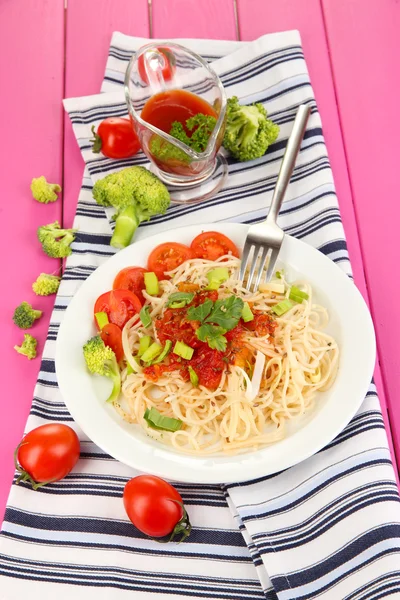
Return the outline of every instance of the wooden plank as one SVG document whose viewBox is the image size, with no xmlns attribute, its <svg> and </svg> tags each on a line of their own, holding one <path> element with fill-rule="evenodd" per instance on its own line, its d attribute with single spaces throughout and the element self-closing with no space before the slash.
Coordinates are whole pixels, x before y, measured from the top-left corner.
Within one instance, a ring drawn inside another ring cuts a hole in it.
<svg viewBox="0 0 400 600">
<path fill-rule="evenodd" d="M 189 0 L 152 0 L 152 37 L 159 38 L 195 38 L 237 40 L 234 4 L 234 0 Z"/>
<path fill-rule="evenodd" d="M 24 332 L 12 324 L 13 309 L 25 299 L 44 311 L 43 319 L 30 331 L 38 340 L 39 357 L 46 337 L 54 296 L 40 299 L 34 295 L 30 285 L 41 272 L 52 273 L 60 267 L 60 262 L 44 255 L 36 238 L 36 227 L 62 218 L 62 200 L 50 205 L 42 205 L 31 199 L 30 184 L 32 177 L 44 175 L 51 181 L 61 183 L 62 179 L 63 79 L 64 1 L 39 2 L 35 0 L 0 2 L 0 80 L 3 86 L 0 131 L 7 145 L 3 147 L 0 176 L 2 188 L 1 214 L 3 229 L 0 241 L 2 293 L 1 297 L 2 329 L 2 367 L 3 379 L 2 400 L 0 407 L 0 521 L 1 522 L 14 471 L 13 452 L 21 438 L 31 404 L 33 391 L 40 364 L 40 358 L 31 361 L 15 352 L 13 346 L 22 342 Z"/>
<path fill-rule="evenodd" d="M 237 0 L 237 4 L 240 39 L 251 40 L 266 33 L 294 29 L 300 31 L 305 56 L 322 121 L 325 139 L 331 163 L 356 284 L 369 304 L 358 231 L 339 115 L 336 100 L 336 93 L 333 80 L 323 14 L 320 0 L 269 0 Z M 353 44 L 358 46 L 360 57 L 357 68 L 363 63 L 365 71 L 370 68 L 370 62 L 362 58 L 363 47 L 346 21 L 346 16 L 339 17 L 337 11 L 339 6 L 351 6 L 354 2 L 330 0 L 331 12 L 336 14 L 336 22 L 338 29 L 346 23 L 349 39 L 353 39 Z M 375 377 L 392 454 L 394 456 L 385 392 L 379 367 L 375 368 Z M 341 46 L 341 33 L 338 33 L 337 46 Z M 347 51 L 342 51 L 343 61 L 347 61 Z M 359 14 L 364 3 L 359 0 L 360 9 Z M 376 136 L 375 127 L 371 132 Z M 380 0 L 375 0 L 376 7 Z"/>
<path fill-rule="evenodd" d="M 387 392 L 387 401 L 398 462 L 400 465 L 400 315 L 397 305 L 399 251 L 397 245 L 400 210 L 398 186 L 400 123 L 398 116 L 400 48 L 399 42 L 400 20 L 400 3 L 396 1 L 364 0 L 323 0 L 324 14 L 335 83 L 356 213 L 358 222 L 366 276 L 376 330 L 381 367 Z"/>
<path fill-rule="evenodd" d="M 104 73 L 111 36 L 114 31 L 120 31 L 128 35 L 144 37 L 149 36 L 149 8 L 146 0 L 86 0 L 68 0 L 66 28 L 66 60 L 65 97 L 80 96 L 99 93 Z M 83 167 L 83 161 L 74 136 L 69 118 L 65 114 L 64 175 L 66 181 L 64 199 L 64 224 L 70 226 L 75 215 L 76 205 L 82 179 Z"/>
</svg>

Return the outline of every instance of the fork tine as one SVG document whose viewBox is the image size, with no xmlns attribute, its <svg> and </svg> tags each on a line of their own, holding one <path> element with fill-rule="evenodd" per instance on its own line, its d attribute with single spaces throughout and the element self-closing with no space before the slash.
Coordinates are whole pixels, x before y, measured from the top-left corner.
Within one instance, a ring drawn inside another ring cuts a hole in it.
<svg viewBox="0 0 400 600">
<path fill-rule="evenodd" d="M 243 251 L 241 261 L 239 278 L 242 282 L 243 281 L 248 262 L 249 258 L 249 254 L 252 247 L 252 244 L 246 241 Z"/>
<path fill-rule="evenodd" d="M 270 249 L 268 246 L 264 246 L 262 256 L 259 265 L 258 271 L 256 277 L 254 288 L 255 292 L 257 290 L 260 283 L 261 279 L 268 253 Z"/>
<path fill-rule="evenodd" d="M 254 250 L 253 259 L 251 265 L 250 271 L 246 287 L 247 290 L 250 291 L 252 287 L 252 281 L 257 264 L 259 254 L 261 247 L 262 246 L 257 245 Z"/>
<path fill-rule="evenodd" d="M 271 279 L 276 263 L 279 253 L 279 249 L 272 249 L 272 250 L 267 271 L 265 281 L 267 282 Z"/>
</svg>

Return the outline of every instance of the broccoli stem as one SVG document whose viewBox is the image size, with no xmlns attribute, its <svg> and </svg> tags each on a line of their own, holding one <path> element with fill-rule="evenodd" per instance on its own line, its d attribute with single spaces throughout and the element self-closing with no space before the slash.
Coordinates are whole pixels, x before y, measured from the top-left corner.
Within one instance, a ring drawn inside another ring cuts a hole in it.
<svg viewBox="0 0 400 600">
<path fill-rule="evenodd" d="M 118 375 L 114 375 L 111 379 L 113 383 L 113 388 L 111 393 L 108 399 L 107 400 L 108 403 L 113 403 L 117 400 L 121 390 L 121 383 L 120 376 Z"/>
<path fill-rule="evenodd" d="M 118 248 L 126 248 L 130 243 L 134 234 L 140 223 L 133 205 L 130 205 L 124 209 L 117 215 L 115 229 L 111 241 L 111 246 Z"/>
<path fill-rule="evenodd" d="M 107 368 L 107 375 L 113 383 L 113 388 L 111 393 L 107 401 L 109 403 L 114 403 L 118 399 L 121 389 L 121 378 L 119 369 L 117 361 L 116 361 L 115 356 L 109 364 Z"/>
</svg>

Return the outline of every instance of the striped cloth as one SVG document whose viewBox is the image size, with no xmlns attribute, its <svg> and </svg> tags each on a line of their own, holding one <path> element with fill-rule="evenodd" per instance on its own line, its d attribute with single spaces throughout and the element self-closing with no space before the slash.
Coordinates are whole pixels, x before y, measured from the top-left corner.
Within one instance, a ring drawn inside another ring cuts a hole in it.
<svg viewBox="0 0 400 600">
<path fill-rule="evenodd" d="M 256 481 L 229 485 L 176 484 L 192 519 L 193 531 L 187 543 L 164 545 L 148 540 L 129 523 L 120 500 L 125 482 L 136 473 L 95 446 L 71 419 L 58 390 L 54 365 L 55 342 L 59 325 L 69 301 L 81 283 L 115 251 L 109 246 L 111 227 L 103 208 L 93 202 L 91 191 L 94 180 L 115 168 L 144 162 L 143 156 L 116 164 L 101 157 L 94 159 L 89 149 L 90 128 L 107 115 L 126 114 L 121 88 L 125 68 L 133 50 L 145 41 L 114 33 L 101 95 L 65 102 L 86 164 L 75 222 L 79 230 L 56 301 L 26 430 L 50 421 L 68 422 L 80 435 L 82 454 L 77 466 L 67 478 L 33 492 L 27 484 L 12 487 L 0 540 L 0 600 L 45 599 L 56 593 L 59 600 L 106 600 L 132 597 L 140 599 L 184 598 L 234 600 L 280 600 L 318 598 L 325 600 L 370 600 L 400 595 L 400 504 L 379 404 L 373 384 L 359 412 L 345 430 L 321 452 L 296 467 Z M 186 223 L 233 221 L 253 223 L 265 216 L 282 154 L 298 103 L 308 102 L 313 108 L 302 150 L 280 217 L 280 224 L 290 233 L 319 248 L 351 276 L 346 245 L 320 122 L 297 31 L 263 37 L 250 44 L 185 39 L 184 43 L 213 61 L 230 96 L 236 94 L 245 100 L 264 100 L 273 119 L 281 125 L 280 137 L 265 157 L 248 164 L 231 164 L 228 185 L 214 198 L 196 207 L 171 207 L 167 214 L 141 226 L 136 239 Z"/>
</svg>

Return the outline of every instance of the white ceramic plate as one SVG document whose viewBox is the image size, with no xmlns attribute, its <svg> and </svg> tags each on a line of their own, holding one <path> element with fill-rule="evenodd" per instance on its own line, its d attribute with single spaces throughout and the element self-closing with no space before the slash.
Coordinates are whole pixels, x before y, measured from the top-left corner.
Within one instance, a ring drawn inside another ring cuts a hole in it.
<svg viewBox="0 0 400 600">
<path fill-rule="evenodd" d="M 194 457 L 181 454 L 148 438 L 139 426 L 126 423 L 106 401 L 112 384 L 106 378 L 91 376 L 86 369 L 81 346 L 95 333 L 93 321 L 93 308 L 95 301 L 100 294 L 112 288 L 113 279 L 120 269 L 132 265 L 145 266 L 150 251 L 158 244 L 172 240 L 188 244 L 202 231 L 217 229 L 232 239 L 239 247 L 243 246 L 248 227 L 242 224 L 227 224 L 192 226 L 161 233 L 138 242 L 117 253 L 87 279 L 72 300 L 64 316 L 58 335 L 56 353 L 56 373 L 62 396 L 73 417 L 88 436 L 100 447 L 118 460 L 139 470 L 173 480 L 208 483 L 237 482 L 253 479 L 283 470 L 310 457 L 336 437 L 352 418 L 364 399 L 372 376 L 375 359 L 375 340 L 372 322 L 367 308 L 355 285 L 332 261 L 312 247 L 287 235 L 280 254 L 280 263 L 284 263 L 289 280 L 301 276 L 311 283 L 317 301 L 328 308 L 331 318 L 328 330 L 338 342 L 340 350 L 340 365 L 335 383 L 329 391 L 319 394 L 316 409 L 297 419 L 291 421 L 287 437 L 275 444 L 251 453 L 233 456 Z"/>
</svg>

